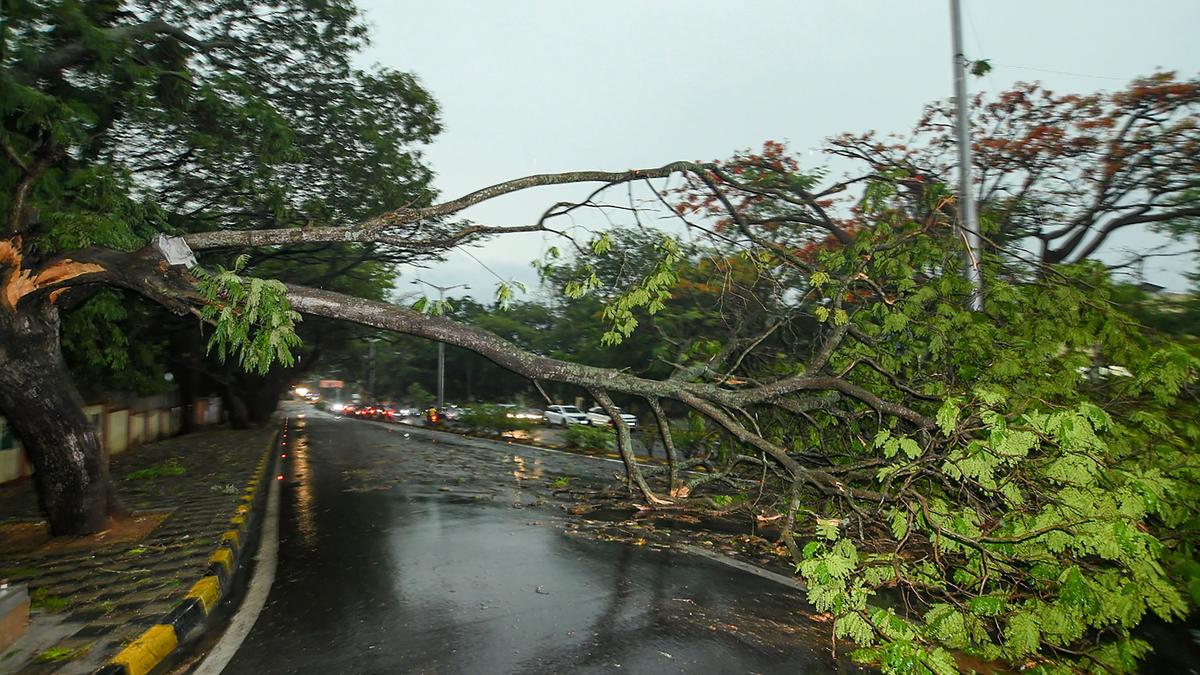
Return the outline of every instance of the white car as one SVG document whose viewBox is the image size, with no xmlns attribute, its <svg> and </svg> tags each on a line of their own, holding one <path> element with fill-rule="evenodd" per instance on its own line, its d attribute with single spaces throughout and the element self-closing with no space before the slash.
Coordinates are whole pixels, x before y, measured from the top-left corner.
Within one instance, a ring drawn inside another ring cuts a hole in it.
<svg viewBox="0 0 1200 675">
<path fill-rule="evenodd" d="M 552 405 L 547 407 L 543 413 L 543 418 L 548 426 L 566 426 L 570 424 L 588 424 L 588 416 L 573 405 Z"/>
<path fill-rule="evenodd" d="M 589 409 L 587 413 L 588 424 L 594 426 L 612 426 L 612 419 L 606 411 L 600 405 Z M 636 417 L 631 414 L 622 412 L 617 408 L 619 415 L 625 423 L 630 429 L 636 428 Z"/>
</svg>

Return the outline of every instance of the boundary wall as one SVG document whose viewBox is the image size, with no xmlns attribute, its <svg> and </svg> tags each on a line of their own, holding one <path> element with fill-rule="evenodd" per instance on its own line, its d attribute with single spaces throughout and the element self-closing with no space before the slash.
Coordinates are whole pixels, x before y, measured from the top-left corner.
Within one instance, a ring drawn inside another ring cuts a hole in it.
<svg viewBox="0 0 1200 675">
<path fill-rule="evenodd" d="M 188 406 L 173 405 L 167 396 L 134 400 L 130 405 L 116 405 L 108 403 L 99 403 L 85 406 L 83 410 L 96 431 L 102 446 L 112 457 L 145 443 L 149 443 L 178 434 L 182 427 L 186 415 L 194 427 L 218 424 L 223 418 L 222 400 L 218 397 L 196 399 Z M 20 443 L 5 419 L 0 416 L 0 484 L 32 476 L 33 469 L 25 455 Z"/>
</svg>

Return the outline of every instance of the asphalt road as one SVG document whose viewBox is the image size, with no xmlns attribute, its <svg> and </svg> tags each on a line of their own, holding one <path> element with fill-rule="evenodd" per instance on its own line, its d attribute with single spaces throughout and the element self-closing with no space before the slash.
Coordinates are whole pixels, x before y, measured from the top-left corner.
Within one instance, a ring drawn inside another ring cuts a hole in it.
<svg viewBox="0 0 1200 675">
<path fill-rule="evenodd" d="M 345 419 L 309 410 L 303 420 L 293 420 L 293 446 L 285 468 L 277 576 L 261 615 L 225 673 L 509 673 L 618 672 L 773 673 L 828 672 L 839 667 L 829 657 L 827 626 L 805 625 L 800 592 L 753 574 L 688 553 L 593 539 L 566 531 L 569 517 L 550 486 L 610 479 L 617 464 L 558 453 L 493 444 L 465 447 L 430 439 L 426 431 Z"/>
</svg>

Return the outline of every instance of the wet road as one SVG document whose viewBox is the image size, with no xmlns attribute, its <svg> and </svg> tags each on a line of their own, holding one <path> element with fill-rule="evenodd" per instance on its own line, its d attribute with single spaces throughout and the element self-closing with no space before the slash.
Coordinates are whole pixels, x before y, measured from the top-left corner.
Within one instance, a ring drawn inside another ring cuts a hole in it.
<svg viewBox="0 0 1200 675">
<path fill-rule="evenodd" d="M 616 464 L 558 454 L 485 444 L 469 448 L 435 441 L 417 430 L 341 419 L 309 410 L 304 419 L 294 420 L 281 515 L 278 572 L 265 609 L 225 673 L 474 673 L 649 672 L 758 673 L 830 672 L 826 632 L 803 626 L 801 593 L 768 580 L 691 554 L 596 540 L 565 531 L 569 517 L 549 489 L 566 481 L 610 480 Z"/>
</svg>

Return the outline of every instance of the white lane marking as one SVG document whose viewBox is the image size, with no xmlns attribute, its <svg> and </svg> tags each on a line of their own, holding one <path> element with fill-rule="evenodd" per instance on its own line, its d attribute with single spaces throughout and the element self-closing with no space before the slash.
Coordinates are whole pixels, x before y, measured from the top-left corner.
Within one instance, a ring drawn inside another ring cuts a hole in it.
<svg viewBox="0 0 1200 675">
<path fill-rule="evenodd" d="M 222 637 L 198 668 L 194 671 L 192 675 L 219 675 L 239 649 L 252 628 L 266 603 L 275 575 L 279 542 L 278 537 L 278 527 L 280 504 L 280 480 L 271 480 L 268 496 L 267 510 L 260 535 L 260 541 L 256 557 L 256 568 L 242 604 Z"/>
<path fill-rule="evenodd" d="M 803 582 L 749 563 L 741 561 L 726 555 L 706 549 L 696 545 L 688 544 L 682 548 L 695 555 L 760 577 L 792 588 L 799 591 L 805 592 L 809 589 Z"/>
</svg>

